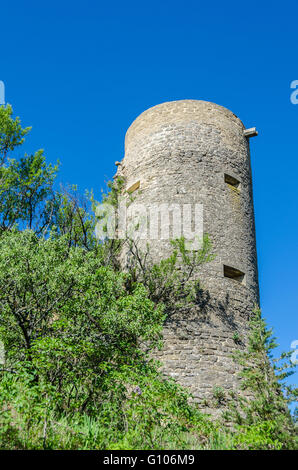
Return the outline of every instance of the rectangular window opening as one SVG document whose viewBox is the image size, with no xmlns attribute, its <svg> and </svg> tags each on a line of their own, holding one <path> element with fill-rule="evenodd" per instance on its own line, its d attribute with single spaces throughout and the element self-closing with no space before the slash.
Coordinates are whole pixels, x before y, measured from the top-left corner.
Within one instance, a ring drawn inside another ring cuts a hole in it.
<svg viewBox="0 0 298 470">
<path fill-rule="evenodd" d="M 137 181 L 137 182 L 130 186 L 127 190 L 128 193 L 132 193 L 138 189 L 139 189 L 140 185 L 140 181 Z"/>
<path fill-rule="evenodd" d="M 240 181 L 234 177 L 230 175 L 226 174 L 224 174 L 224 178 L 225 182 L 226 183 L 234 188 L 239 190 L 240 188 Z"/>
<path fill-rule="evenodd" d="M 224 277 L 225 277 L 236 280 L 238 282 L 242 284 L 245 284 L 245 273 L 235 268 L 225 265 L 223 265 L 223 269 Z"/>
</svg>

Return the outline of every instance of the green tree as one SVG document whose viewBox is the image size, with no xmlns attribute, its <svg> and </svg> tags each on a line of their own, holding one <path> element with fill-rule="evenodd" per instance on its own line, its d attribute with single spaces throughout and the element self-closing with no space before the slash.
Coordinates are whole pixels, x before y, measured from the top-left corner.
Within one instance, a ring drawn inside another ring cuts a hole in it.
<svg viewBox="0 0 298 470">
<path fill-rule="evenodd" d="M 101 340 L 109 358 L 113 358 L 112 350 L 118 355 L 122 349 L 131 357 L 132 351 L 128 351 L 129 346 L 136 350 L 137 338 L 152 339 L 159 335 L 163 317 L 161 306 L 156 306 L 147 297 L 145 288 L 140 284 L 135 284 L 134 288 L 128 292 L 126 288 L 128 274 L 114 271 L 103 265 L 99 254 L 76 247 L 69 248 L 67 236 L 40 238 L 32 231 L 26 230 L 21 232 L 12 231 L 4 234 L 0 239 L 0 299 L 2 335 L 9 357 L 11 353 L 13 359 L 24 359 L 24 351 L 31 351 L 33 342 L 42 338 L 57 337 L 57 323 L 62 329 L 65 321 L 67 325 L 67 339 L 71 338 L 72 331 L 75 330 L 74 340 L 76 344 L 78 331 L 83 338 L 97 338 L 98 348 Z"/>
<path fill-rule="evenodd" d="M 56 191 L 55 198 L 55 209 L 52 216 L 51 223 L 51 228 L 56 230 L 58 236 L 65 236 L 68 241 L 68 246 L 79 247 L 83 247 L 89 251 L 97 249 L 99 244 L 95 235 L 95 230 L 97 219 L 95 215 L 95 211 L 97 203 L 92 192 L 86 191 L 85 195 L 80 194 L 76 185 L 71 185 L 65 188 L 61 185 L 59 191 Z"/>
<path fill-rule="evenodd" d="M 164 316 L 162 304 L 149 299 L 145 286 L 138 282 L 129 283 L 130 274 L 118 272 L 105 265 L 97 252 L 74 246 L 69 247 L 67 236 L 43 238 L 29 230 L 4 232 L 0 240 L 0 335 L 6 350 L 5 366 L 0 374 L 0 408 L 2 412 L 2 440 L 8 448 L 59 448 L 62 434 L 55 429 L 62 426 L 63 432 L 73 428 L 73 422 L 77 423 L 77 430 L 65 446 L 96 448 L 160 448 L 186 447 L 190 437 L 198 443 L 206 441 L 209 430 L 215 429 L 188 401 L 188 394 L 172 381 L 165 380 L 156 369 L 158 365 L 147 355 L 160 341 Z M 85 433 L 84 422 L 88 417 L 92 430 Z"/>
<path fill-rule="evenodd" d="M 47 165 L 42 151 L 16 159 L 12 158 L 14 149 L 22 144 L 30 128 L 22 129 L 19 118 L 12 119 L 12 107 L 0 107 L 0 338 L 6 348 L 5 364 L 0 369 L 0 449 L 165 449 L 202 448 L 281 449 L 297 447 L 294 425 L 287 406 L 297 395 L 297 390 L 282 384 L 291 372 L 286 361 L 289 355 L 282 355 L 282 366 L 270 356 L 275 344 L 258 310 L 252 317 L 248 348 L 238 353 L 236 359 L 241 366 L 242 386 L 247 395 L 234 397 L 228 419 L 234 423 L 232 429 L 203 416 L 195 405 L 190 404 L 188 392 L 159 373 L 159 363 L 151 359 L 150 352 L 161 344 L 163 323 L 169 314 L 193 306 L 201 292 L 196 270 L 214 257 L 208 237 L 204 238 L 201 250 L 187 250 L 184 238 L 173 241 L 173 251 L 169 258 L 156 263 L 150 262 L 150 252 L 141 253 L 132 240 L 125 240 L 133 260 L 124 273 L 117 258 L 123 242 L 112 240 L 97 241 L 94 232 L 96 221 L 95 211 L 96 203 L 92 192 L 81 197 L 75 186 L 54 189 L 57 166 Z M 125 183 L 120 178 L 108 185 L 110 192 L 102 200 L 116 206 Z M 222 398 L 221 390 L 215 390 L 219 402 Z"/>
<path fill-rule="evenodd" d="M 20 119 L 18 117 L 14 119 L 12 117 L 13 111 L 11 105 L 1 106 L 0 109 L 0 162 L 2 166 L 9 154 L 9 152 L 13 152 L 14 149 L 22 144 L 26 135 L 27 135 L 31 128 L 30 127 L 24 128 L 21 127 Z"/>
<path fill-rule="evenodd" d="M 274 358 L 272 352 L 277 346 L 276 340 L 272 335 L 272 329 L 268 329 L 259 309 L 256 309 L 251 316 L 249 325 L 250 329 L 247 348 L 236 352 L 234 356 L 241 369 L 240 376 L 242 389 L 245 393 L 239 396 L 231 402 L 231 412 L 226 414 L 227 419 L 232 419 L 237 426 L 237 433 L 234 441 L 245 448 L 276 449 L 297 448 L 298 442 L 293 419 L 287 406 L 294 401 L 297 401 L 298 389 L 285 384 L 285 379 L 294 373 L 294 364 L 288 361 L 291 353 L 284 353 L 278 358 Z"/>
<path fill-rule="evenodd" d="M 17 225 L 21 228 L 28 228 L 33 229 L 39 234 L 49 227 L 55 206 L 54 201 L 54 196 L 53 185 L 58 168 L 58 165 L 52 166 L 51 164 L 47 165 L 42 150 L 37 151 L 34 155 L 26 155 L 18 160 L 10 157 L 15 149 L 23 143 L 25 137 L 31 128 L 22 128 L 18 117 L 14 119 L 11 117 L 13 112 L 11 106 L 7 105 L 6 107 L 0 107 L 0 233 Z"/>
</svg>

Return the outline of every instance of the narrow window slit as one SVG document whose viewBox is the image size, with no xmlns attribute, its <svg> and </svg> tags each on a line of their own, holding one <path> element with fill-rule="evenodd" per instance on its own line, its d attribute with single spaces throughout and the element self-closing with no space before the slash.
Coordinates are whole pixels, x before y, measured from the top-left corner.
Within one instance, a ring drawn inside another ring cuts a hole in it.
<svg viewBox="0 0 298 470">
<path fill-rule="evenodd" d="M 223 269 L 224 277 L 225 277 L 236 280 L 238 282 L 242 284 L 245 284 L 245 273 L 235 268 L 225 265 L 223 265 Z"/>
<path fill-rule="evenodd" d="M 240 188 L 240 181 L 234 177 L 230 175 L 226 174 L 224 174 L 224 179 L 226 184 L 227 183 L 229 186 L 239 190 Z"/>
<path fill-rule="evenodd" d="M 140 181 L 137 181 L 137 182 L 130 186 L 127 190 L 128 193 L 131 193 L 138 189 L 139 189 L 140 185 Z"/>
</svg>

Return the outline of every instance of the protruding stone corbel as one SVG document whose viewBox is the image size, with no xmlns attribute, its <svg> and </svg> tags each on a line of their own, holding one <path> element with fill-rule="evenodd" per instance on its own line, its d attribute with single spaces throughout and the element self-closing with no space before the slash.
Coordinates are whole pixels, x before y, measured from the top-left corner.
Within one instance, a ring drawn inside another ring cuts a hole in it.
<svg viewBox="0 0 298 470">
<path fill-rule="evenodd" d="M 244 136 L 248 138 L 253 137 L 258 135 L 258 130 L 257 132 L 256 127 L 252 127 L 254 128 L 245 129 L 243 135 L 244 133 Z"/>
</svg>

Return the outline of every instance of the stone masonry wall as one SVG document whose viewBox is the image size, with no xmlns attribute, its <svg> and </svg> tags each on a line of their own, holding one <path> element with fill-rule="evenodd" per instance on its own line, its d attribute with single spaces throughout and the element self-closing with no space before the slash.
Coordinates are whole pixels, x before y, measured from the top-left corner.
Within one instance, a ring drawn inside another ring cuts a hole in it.
<svg viewBox="0 0 298 470">
<path fill-rule="evenodd" d="M 182 313 L 169 319 L 164 329 L 165 343 L 164 350 L 158 353 L 166 373 L 176 378 L 178 382 L 189 387 L 196 401 L 210 400 L 215 384 L 227 390 L 237 389 L 239 385 L 236 375 L 236 367 L 230 355 L 237 347 L 244 347 L 247 334 L 247 321 L 255 303 L 259 302 L 256 247 L 249 146 L 248 140 L 243 134 L 245 128 L 240 120 L 230 111 L 213 103 L 191 100 L 184 100 L 160 104 L 142 113 L 128 129 L 125 141 L 125 156 L 116 173 L 125 177 L 126 189 L 139 181 L 141 185 L 133 194 L 135 201 L 147 205 L 166 203 L 180 204 L 189 203 L 203 203 L 204 213 L 204 232 L 209 234 L 216 256 L 215 260 L 202 267 L 199 275 L 203 289 L 198 304 L 192 313 Z M 166 240 L 149 240 L 152 258 L 157 261 L 169 255 L 170 241 Z M 224 276 L 224 265 L 237 269 L 245 274 L 243 282 Z M 236 331 L 243 341 L 237 345 L 234 339 Z M 230 178 L 239 182 L 238 188 L 229 183 Z"/>
</svg>

